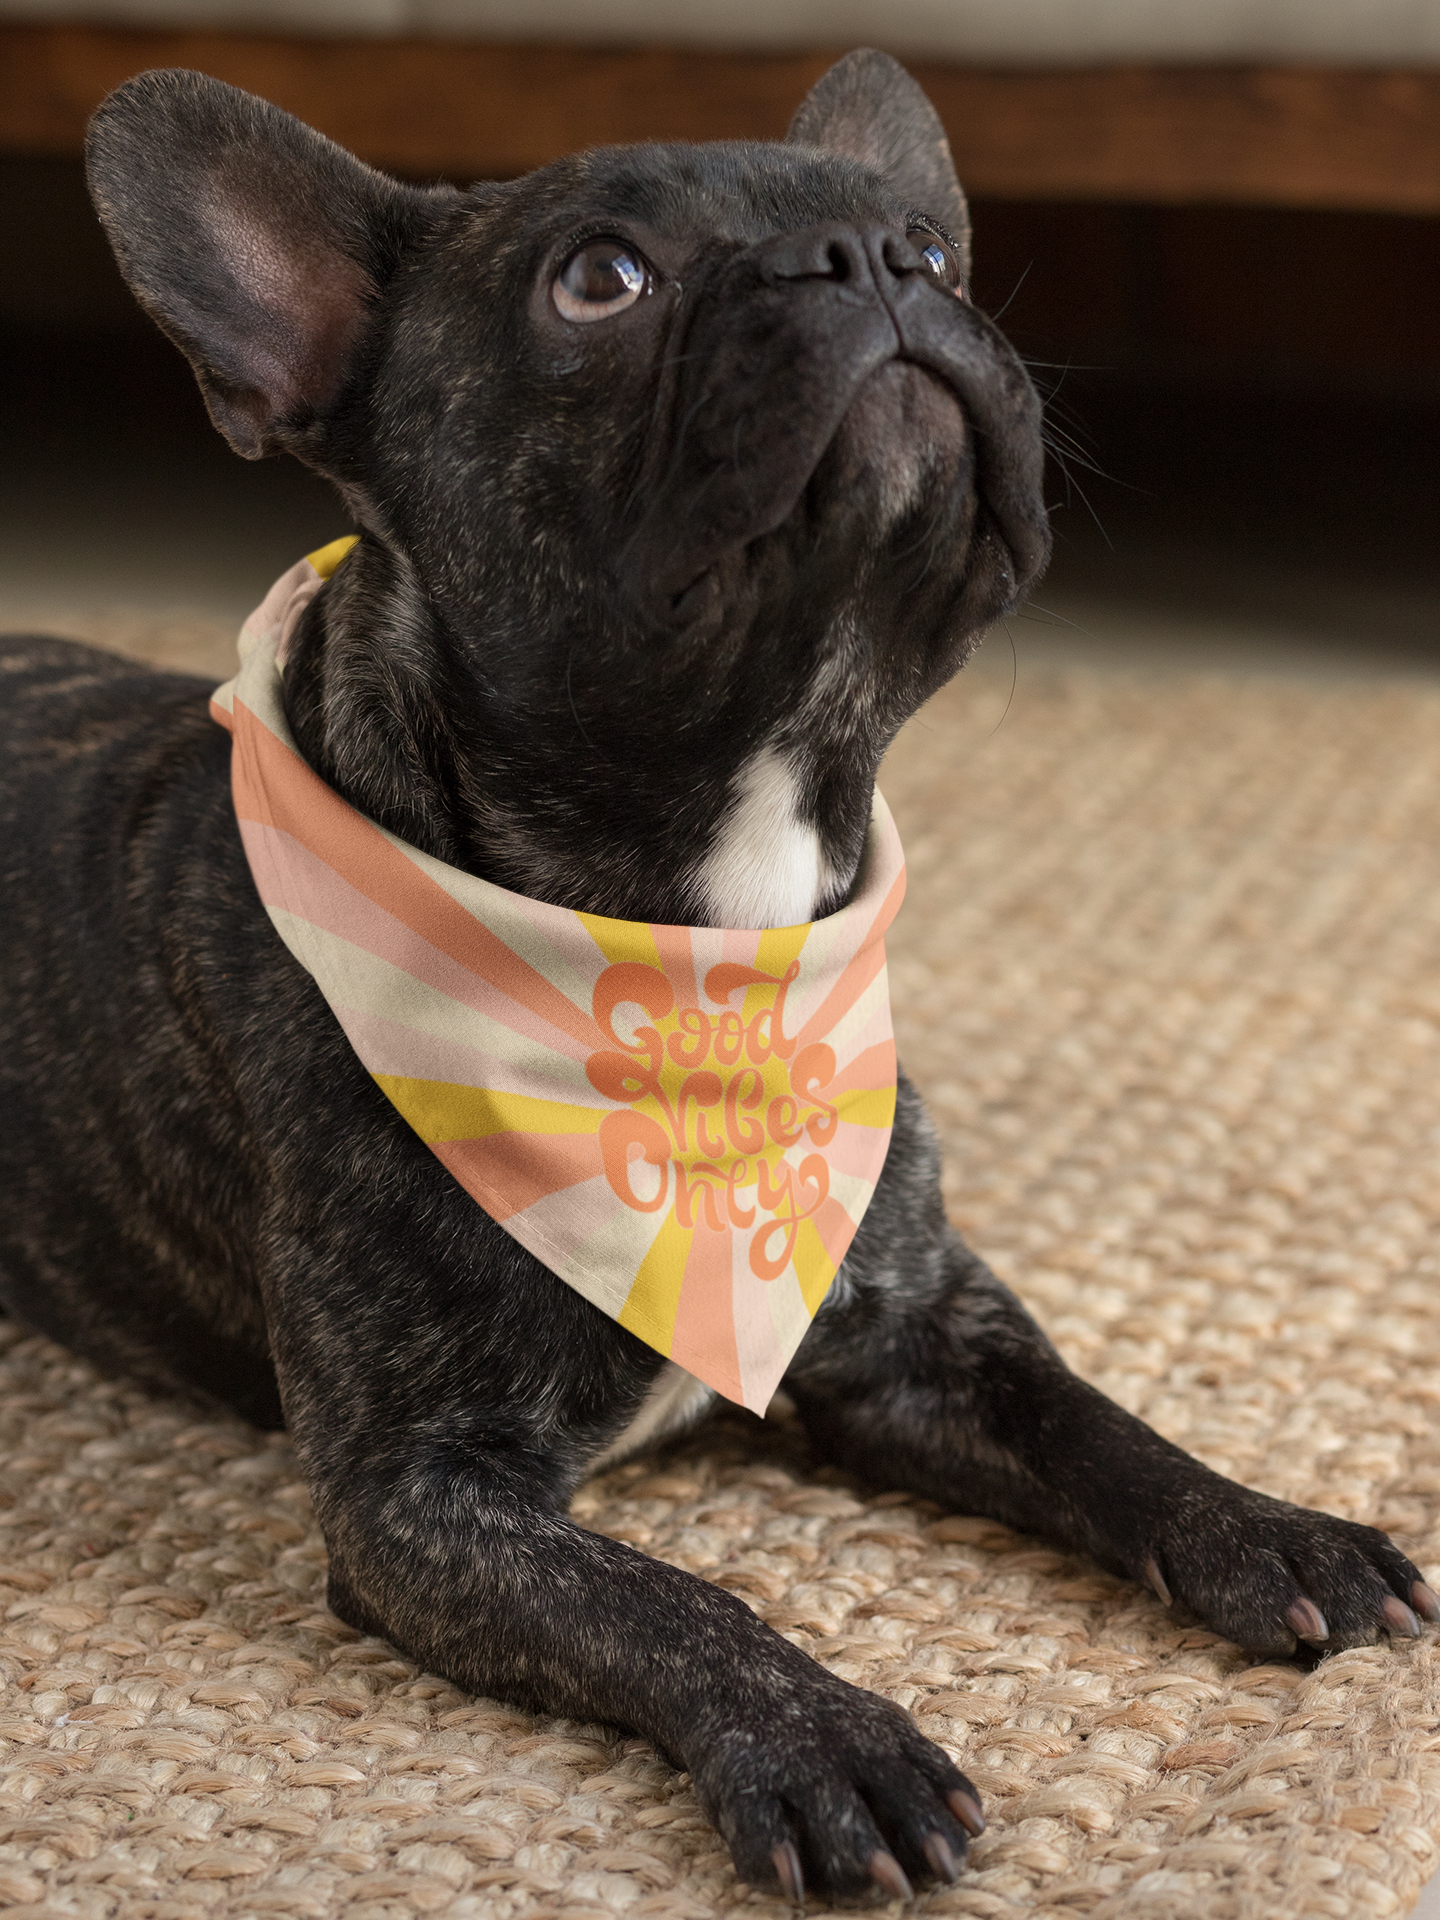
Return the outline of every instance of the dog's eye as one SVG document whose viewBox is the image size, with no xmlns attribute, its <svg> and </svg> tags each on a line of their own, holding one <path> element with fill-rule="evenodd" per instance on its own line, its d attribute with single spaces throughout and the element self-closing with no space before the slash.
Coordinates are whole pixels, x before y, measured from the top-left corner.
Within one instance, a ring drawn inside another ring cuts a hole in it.
<svg viewBox="0 0 1440 1920">
<path fill-rule="evenodd" d="M 932 274 L 939 284 L 951 290 L 959 291 L 960 279 L 959 268 L 950 249 L 943 240 L 930 229 L 917 227 L 908 230 L 907 237 L 919 254 L 926 270 Z"/>
<path fill-rule="evenodd" d="M 565 319 L 586 324 L 603 319 L 632 306 L 647 288 L 648 275 L 641 261 L 622 241 L 599 238 L 585 243 L 566 260 L 555 280 L 552 291 L 556 308 Z"/>
</svg>

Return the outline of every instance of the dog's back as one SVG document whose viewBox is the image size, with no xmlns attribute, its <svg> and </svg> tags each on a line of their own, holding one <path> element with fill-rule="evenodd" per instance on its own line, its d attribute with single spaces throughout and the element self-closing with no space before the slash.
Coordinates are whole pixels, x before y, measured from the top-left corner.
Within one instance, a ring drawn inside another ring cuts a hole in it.
<svg viewBox="0 0 1440 1920">
<path fill-rule="evenodd" d="M 237 887 L 250 887 L 228 802 L 228 741 L 207 715 L 208 684 L 60 639 L 19 636 L 0 641 L 5 702 L 0 717 L 0 1185 L 0 1298 L 15 1315 L 112 1367 L 171 1386 L 209 1389 L 263 1422 L 278 1423 L 279 1411 L 259 1302 L 237 1259 L 248 1174 L 222 1065 L 186 1008 L 214 957 L 191 949 L 195 916 L 187 904 L 229 870 Z M 194 1362 L 183 1382 L 159 1363 L 151 1332 L 162 1324 Z M 186 951 L 172 937 L 177 913 L 187 917 Z"/>
</svg>

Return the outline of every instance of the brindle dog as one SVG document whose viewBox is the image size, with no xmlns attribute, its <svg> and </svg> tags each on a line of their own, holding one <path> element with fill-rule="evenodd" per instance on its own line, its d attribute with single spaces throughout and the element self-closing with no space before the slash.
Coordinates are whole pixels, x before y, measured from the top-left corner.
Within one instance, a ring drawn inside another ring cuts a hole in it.
<svg viewBox="0 0 1440 1920">
<path fill-rule="evenodd" d="M 93 194 L 130 286 L 195 367 L 215 422 L 242 455 L 293 452 L 337 483 L 362 539 L 304 619 L 286 671 L 289 719 L 308 762 L 360 811 L 440 859 L 556 905 L 663 923 L 792 924 L 843 904 L 856 872 L 877 763 L 899 726 L 1034 583 L 1048 554 L 1038 402 L 1015 352 L 966 297 L 967 211 L 934 110 L 893 61 L 865 52 L 841 61 L 803 104 L 785 143 L 646 146 L 581 154 L 509 184 L 420 190 L 379 176 L 275 108 L 193 73 L 144 74 L 102 106 L 88 145 Z M 594 1463 L 698 1410 L 705 1396 L 536 1261 L 469 1199 L 362 1070 L 314 983 L 278 941 L 255 894 L 230 803 L 228 737 L 207 715 L 208 686 L 55 640 L 18 639 L 4 648 L 3 1295 L 13 1313 L 105 1366 L 290 1430 L 328 1542 L 332 1608 L 468 1689 L 640 1730 L 685 1768 L 748 1880 L 839 1895 L 955 1873 L 980 1807 L 954 1765 L 894 1706 L 830 1676 L 726 1592 L 575 1525 L 566 1505 Z M 1203 1468 L 1070 1373 L 1020 1305 L 946 1224 L 928 1120 L 903 1076 L 889 1161 L 871 1209 L 785 1381 L 818 1450 L 860 1476 L 1040 1533 L 1179 1600 L 1250 1649 L 1352 1646 L 1440 1614 L 1414 1568 L 1379 1532 L 1253 1494 Z"/>
</svg>

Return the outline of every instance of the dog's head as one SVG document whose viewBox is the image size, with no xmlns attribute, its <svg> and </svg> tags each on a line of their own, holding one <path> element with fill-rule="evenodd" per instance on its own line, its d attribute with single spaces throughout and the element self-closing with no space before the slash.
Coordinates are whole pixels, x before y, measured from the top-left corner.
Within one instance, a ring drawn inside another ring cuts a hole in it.
<svg viewBox="0 0 1440 1920">
<path fill-rule="evenodd" d="M 292 723 L 308 758 L 358 807 L 442 857 L 554 902 L 639 918 L 781 925 L 839 905 L 854 878 L 877 761 L 896 730 L 1036 579 L 1047 554 L 1038 402 L 1014 351 L 968 299 L 968 214 L 937 116 L 913 81 L 887 56 L 864 51 L 839 62 L 802 104 L 785 142 L 599 149 L 502 185 L 419 190 L 380 176 L 274 107 L 198 74 L 153 72 L 126 84 L 97 113 L 88 143 L 91 189 L 127 280 L 194 365 L 215 422 L 243 455 L 291 450 L 337 482 L 365 537 L 302 629 L 286 678 Z"/>
</svg>

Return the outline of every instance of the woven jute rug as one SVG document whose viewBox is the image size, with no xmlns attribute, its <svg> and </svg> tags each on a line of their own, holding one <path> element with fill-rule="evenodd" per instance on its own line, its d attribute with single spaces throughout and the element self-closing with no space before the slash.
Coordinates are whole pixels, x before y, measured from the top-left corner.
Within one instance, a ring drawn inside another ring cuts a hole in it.
<svg viewBox="0 0 1440 1920">
<path fill-rule="evenodd" d="M 1214 1466 L 1269 1491 L 1390 1528 L 1433 1582 L 1440 1574 L 1440 1260 L 1440 686 L 1042 664 L 1027 667 L 1002 725 L 1010 674 L 965 675 L 907 731 L 884 776 L 910 854 L 911 894 L 891 944 L 900 1045 L 945 1134 L 950 1209 L 1082 1372 Z M 467 1697 L 326 1613 L 323 1547 L 286 1441 L 101 1378 L 54 1346 L 11 1327 L 1 1354 L 0 1896 L 18 1914 L 176 1920 L 214 1916 L 696 1916 L 779 1906 L 741 1888 L 687 1788 L 639 1739 Z M 935 1915 L 1162 1920 L 1403 1914 L 1432 1865 L 1440 1832 L 1440 1684 L 1434 1639 L 1341 1654 L 1316 1669 L 1256 1663 L 1147 1594 L 1028 1538 L 827 1471 L 784 1413 L 764 1424 L 738 1414 L 594 1481 L 576 1503 L 580 1520 L 726 1586 L 830 1668 L 905 1705 L 984 1790 L 991 1824 L 959 1886 L 924 1900 Z M 179 625 L 156 650 L 227 671 L 229 635 Z M 136 625 L 90 623 L 93 637 L 143 644 Z"/>
</svg>

